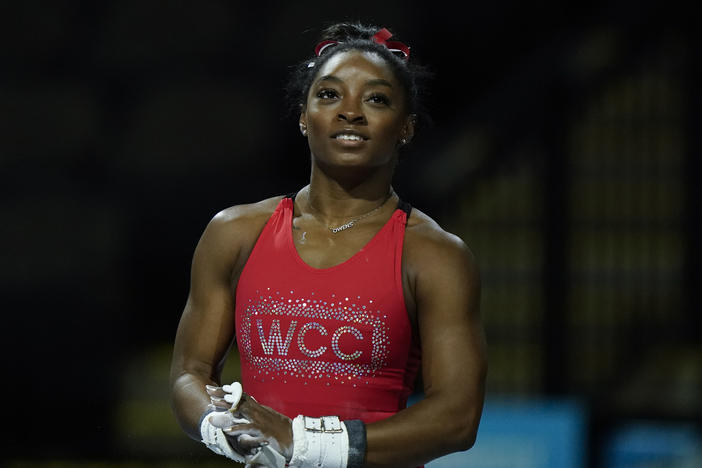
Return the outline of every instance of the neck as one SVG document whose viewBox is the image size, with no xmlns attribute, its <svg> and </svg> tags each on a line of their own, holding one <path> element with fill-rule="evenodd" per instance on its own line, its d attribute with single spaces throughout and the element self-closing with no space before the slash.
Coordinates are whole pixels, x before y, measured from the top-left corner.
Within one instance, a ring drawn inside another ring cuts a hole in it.
<svg viewBox="0 0 702 468">
<path fill-rule="evenodd" d="M 338 171 L 343 173 L 343 177 L 333 177 L 333 172 L 316 164 L 313 160 L 309 186 L 303 190 L 309 209 L 319 220 L 329 224 L 334 224 L 365 213 L 376 208 L 386 201 L 392 192 L 391 181 L 393 168 L 381 167 L 363 171 L 363 174 L 358 174 L 359 171 L 350 170 Z"/>
</svg>

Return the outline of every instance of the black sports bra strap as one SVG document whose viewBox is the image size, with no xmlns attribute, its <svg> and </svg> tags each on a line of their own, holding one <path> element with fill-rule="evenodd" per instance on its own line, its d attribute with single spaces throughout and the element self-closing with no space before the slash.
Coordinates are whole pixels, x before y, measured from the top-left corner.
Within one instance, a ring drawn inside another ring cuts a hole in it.
<svg viewBox="0 0 702 468">
<path fill-rule="evenodd" d="M 405 212 L 406 214 L 406 223 L 408 222 L 412 208 L 412 206 L 407 202 L 399 198 L 398 203 L 398 208 Z"/>
<path fill-rule="evenodd" d="M 283 198 L 291 198 L 294 202 L 296 197 L 296 196 L 298 192 L 293 192 L 288 194 Z"/>
</svg>

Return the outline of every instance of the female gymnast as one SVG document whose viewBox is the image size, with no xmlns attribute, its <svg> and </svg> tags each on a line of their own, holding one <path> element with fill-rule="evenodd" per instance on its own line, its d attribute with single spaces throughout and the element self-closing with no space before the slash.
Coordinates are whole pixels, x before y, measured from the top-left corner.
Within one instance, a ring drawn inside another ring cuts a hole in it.
<svg viewBox="0 0 702 468">
<path fill-rule="evenodd" d="M 222 210 L 209 222 L 194 252 L 189 296 L 177 330 L 171 372 L 172 405 L 180 425 L 189 436 L 204 443 L 215 452 L 252 466 L 337 467 L 416 467 L 445 454 L 470 448 L 475 440 L 482 411 L 487 364 L 484 334 L 479 312 L 480 280 L 474 257 L 462 239 L 443 230 L 436 222 L 398 197 L 391 184 L 400 151 L 414 136 L 417 111 L 417 72 L 411 60 L 409 47 L 393 38 L 388 29 L 341 22 L 324 30 L 313 57 L 299 65 L 290 82 L 299 106 L 299 127 L 310 148 L 311 168 L 309 184 L 295 193 Z M 241 358 L 241 383 L 221 385 L 222 364 L 235 343 Z M 406 408 L 420 370 L 425 398 Z"/>
</svg>

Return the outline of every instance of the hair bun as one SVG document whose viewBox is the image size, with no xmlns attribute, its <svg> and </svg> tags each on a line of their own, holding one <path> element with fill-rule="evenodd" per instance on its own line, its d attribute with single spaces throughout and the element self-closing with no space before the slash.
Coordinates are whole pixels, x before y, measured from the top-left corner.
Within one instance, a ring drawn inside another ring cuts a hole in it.
<svg viewBox="0 0 702 468">
<path fill-rule="evenodd" d="M 320 41 L 331 40 L 341 42 L 356 40 L 370 40 L 376 32 L 382 28 L 372 25 L 365 25 L 355 22 L 340 22 L 323 29 Z"/>
</svg>

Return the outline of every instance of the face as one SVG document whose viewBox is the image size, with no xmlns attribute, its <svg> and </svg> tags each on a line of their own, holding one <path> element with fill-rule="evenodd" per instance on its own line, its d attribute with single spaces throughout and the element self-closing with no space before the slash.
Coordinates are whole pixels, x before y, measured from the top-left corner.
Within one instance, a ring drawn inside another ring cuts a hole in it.
<svg viewBox="0 0 702 468">
<path fill-rule="evenodd" d="M 310 88 L 305 107 L 300 117 L 300 127 L 307 136 L 313 158 L 327 164 L 366 167 L 379 166 L 393 163 L 402 140 L 408 141 L 413 135 L 413 119 L 406 109 L 405 91 L 386 62 L 374 53 L 357 51 L 339 52 L 327 61 L 319 71 Z"/>
</svg>

